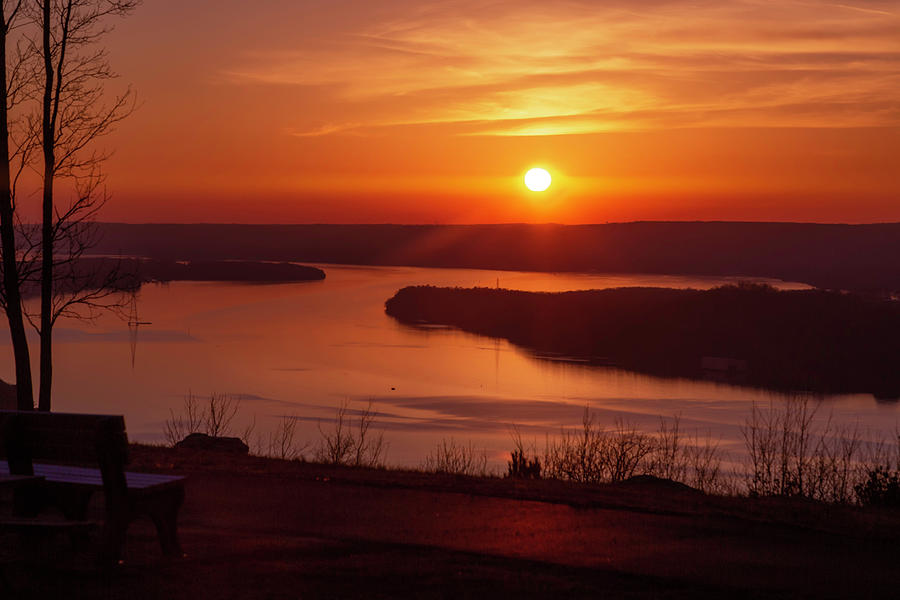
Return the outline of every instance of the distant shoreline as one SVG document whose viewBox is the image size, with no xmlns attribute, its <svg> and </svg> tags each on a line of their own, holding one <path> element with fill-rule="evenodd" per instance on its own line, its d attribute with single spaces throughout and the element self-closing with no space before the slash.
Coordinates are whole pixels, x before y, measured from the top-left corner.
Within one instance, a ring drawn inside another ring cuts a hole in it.
<svg viewBox="0 0 900 600">
<path fill-rule="evenodd" d="M 127 292 L 138 288 L 145 283 L 165 283 L 177 281 L 256 283 L 297 283 L 325 280 L 325 271 L 316 267 L 286 263 L 259 261 L 229 261 L 221 260 L 181 261 L 127 257 L 117 258 L 107 256 L 82 258 L 71 265 L 72 281 L 88 287 L 95 281 L 98 287 L 108 280 L 113 282 L 112 288 Z M 22 290 L 25 297 L 37 297 L 40 293 L 40 286 L 36 282 Z M 70 281 L 62 281 L 61 286 L 67 285 Z"/>
<path fill-rule="evenodd" d="M 325 280 L 326 276 L 324 271 L 316 267 L 283 262 L 207 260 L 193 261 L 177 261 L 153 259 L 123 259 L 124 269 L 133 271 L 142 282 L 197 281 L 272 283 L 286 283 Z"/>
<path fill-rule="evenodd" d="M 593 365 L 610 365 L 661 376 L 703 378 L 784 391 L 805 391 L 819 393 L 870 393 L 883 400 L 900 398 L 900 303 L 818 290 L 778 291 L 767 286 L 746 284 L 703 290 L 682 290 L 662 288 L 624 288 L 557 293 L 541 293 L 482 288 L 441 288 L 422 286 L 404 288 L 386 302 L 386 313 L 408 325 L 448 325 L 471 333 L 502 338 L 540 355 L 571 358 Z"/>
<path fill-rule="evenodd" d="M 705 222 L 637 222 L 596 225 L 326 225 L 98 224 L 100 243 L 91 251 L 99 254 L 141 256 L 164 260 L 235 260 L 484 269 L 548 272 L 681 274 L 685 275 L 760 277 L 805 283 L 814 287 L 873 293 L 900 293 L 900 223 L 860 225 L 789 223 Z"/>
</svg>

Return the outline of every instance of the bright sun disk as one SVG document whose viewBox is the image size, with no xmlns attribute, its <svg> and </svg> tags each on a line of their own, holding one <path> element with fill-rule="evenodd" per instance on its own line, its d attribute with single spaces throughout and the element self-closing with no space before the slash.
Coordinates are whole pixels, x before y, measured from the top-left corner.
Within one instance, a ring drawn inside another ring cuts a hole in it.
<svg viewBox="0 0 900 600">
<path fill-rule="evenodd" d="M 547 189 L 551 184 L 552 179 L 550 173 L 546 170 L 542 168 L 532 168 L 524 175 L 524 183 L 529 190 L 537 192 L 541 192 Z"/>
</svg>

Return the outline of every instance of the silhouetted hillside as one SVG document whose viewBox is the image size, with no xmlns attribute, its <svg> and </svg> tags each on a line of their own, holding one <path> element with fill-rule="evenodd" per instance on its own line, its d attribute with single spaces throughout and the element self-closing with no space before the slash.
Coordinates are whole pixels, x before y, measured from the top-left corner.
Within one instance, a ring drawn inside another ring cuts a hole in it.
<svg viewBox="0 0 900 600">
<path fill-rule="evenodd" d="M 745 383 L 781 389 L 829 392 L 871 392 L 879 396 L 896 397 L 900 391 L 900 303 L 866 299 L 855 295 L 821 291 L 777 291 L 771 287 L 746 284 L 703 291 L 656 288 L 626 288 L 559 293 L 537 293 L 479 288 L 473 289 L 422 287 L 406 287 L 386 302 L 386 313 L 408 324 L 445 324 L 478 334 L 500 337 L 540 353 L 557 353 L 660 375 L 698 377 L 704 375 L 704 366 L 715 375 L 730 376 Z"/>
<path fill-rule="evenodd" d="M 95 251 L 108 254 L 119 253 L 165 259 L 219 260 L 225 259 L 285 261 L 549 271 L 628 272 L 764 277 L 804 282 L 822 288 L 867 291 L 900 290 L 900 224 L 840 225 L 782 223 L 686 222 L 641 222 L 603 225 L 484 225 L 462 226 L 341 225 L 158 225 L 101 224 L 103 240 Z"/>
</svg>

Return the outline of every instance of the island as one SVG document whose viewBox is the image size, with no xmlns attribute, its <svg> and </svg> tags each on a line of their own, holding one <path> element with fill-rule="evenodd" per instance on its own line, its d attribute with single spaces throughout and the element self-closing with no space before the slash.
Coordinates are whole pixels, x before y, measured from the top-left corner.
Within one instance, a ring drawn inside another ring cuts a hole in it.
<svg viewBox="0 0 900 600">
<path fill-rule="evenodd" d="M 405 287 L 386 302 L 386 313 L 408 326 L 447 325 L 472 333 L 502 338 L 544 357 L 613 366 L 661 376 L 719 379 L 738 384 L 788 391 L 828 393 L 871 393 L 881 399 L 896 399 L 900 391 L 900 302 L 886 298 L 820 290 L 779 291 L 769 286 L 745 283 L 706 290 L 657 288 L 624 288 L 556 293 L 542 293 L 484 288 Z"/>
</svg>

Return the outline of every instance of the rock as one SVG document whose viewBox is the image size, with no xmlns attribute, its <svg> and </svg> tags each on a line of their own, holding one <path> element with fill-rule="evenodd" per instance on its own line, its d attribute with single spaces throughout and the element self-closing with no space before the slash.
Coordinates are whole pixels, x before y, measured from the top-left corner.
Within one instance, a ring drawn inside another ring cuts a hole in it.
<svg viewBox="0 0 900 600">
<path fill-rule="evenodd" d="M 693 488 L 683 483 L 668 479 L 658 477 L 646 474 L 643 474 L 630 477 L 624 481 L 625 484 L 640 485 L 656 486 L 686 491 L 698 491 Z"/>
<path fill-rule="evenodd" d="M 240 438 L 234 437 L 221 437 L 211 436 L 201 433 L 192 433 L 179 442 L 175 444 L 176 448 L 199 450 L 204 450 L 218 452 L 241 454 L 245 455 L 249 453 L 249 448 Z"/>
</svg>

